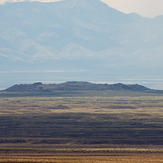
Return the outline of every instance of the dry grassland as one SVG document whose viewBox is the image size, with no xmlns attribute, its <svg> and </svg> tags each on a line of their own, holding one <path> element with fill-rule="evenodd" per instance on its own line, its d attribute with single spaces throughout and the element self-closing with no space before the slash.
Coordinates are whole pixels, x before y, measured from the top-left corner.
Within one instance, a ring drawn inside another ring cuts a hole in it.
<svg viewBox="0 0 163 163">
<path fill-rule="evenodd" d="M 91 156 L 70 156 L 72 155 L 66 156 L 59 156 L 61 155 L 55 156 L 1 156 L 0 158 L 0 162 L 7 163 L 5 162 L 16 163 L 162 163 L 163 161 L 163 155 L 159 154 L 120 154 L 118 155 L 113 153 L 112 155 L 104 156 L 93 155 Z"/>
<path fill-rule="evenodd" d="M 116 96 L 105 97 L 99 96 L 101 97 L 6 97 L 0 98 L 0 162 L 21 163 L 39 163 L 37 162 L 44 163 L 90 163 L 163 163 L 163 157 L 162 145 L 163 141 L 163 96 L 134 96 L 130 97 Z M 122 148 L 110 149 L 115 145 L 122 146 Z M 81 149 L 84 145 L 87 148 Z M 136 147 L 134 148 L 130 148 L 131 145 Z M 143 144 L 147 148 L 143 149 Z M 129 148 L 121 149 L 125 146 Z M 95 148 L 92 150 L 89 148 L 91 147 Z M 99 146 L 101 151 L 98 151 Z"/>
</svg>

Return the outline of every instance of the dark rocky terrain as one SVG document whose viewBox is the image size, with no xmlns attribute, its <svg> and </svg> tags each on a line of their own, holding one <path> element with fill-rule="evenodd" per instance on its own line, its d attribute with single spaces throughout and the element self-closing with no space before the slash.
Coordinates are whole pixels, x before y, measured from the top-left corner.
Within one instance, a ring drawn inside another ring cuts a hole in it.
<svg viewBox="0 0 163 163">
<path fill-rule="evenodd" d="M 87 82 L 81 82 L 73 81 L 71 82 L 67 82 L 59 84 L 43 84 L 40 82 L 39 82 L 32 84 L 21 84 L 17 85 L 17 84 L 8 88 L 3 91 L 8 92 L 45 92 L 62 91 L 74 91 L 91 90 L 122 90 L 139 91 L 145 91 L 150 90 L 150 89 L 141 85 L 136 84 L 132 84 L 128 85 L 120 83 L 114 84 L 98 84 Z"/>
</svg>

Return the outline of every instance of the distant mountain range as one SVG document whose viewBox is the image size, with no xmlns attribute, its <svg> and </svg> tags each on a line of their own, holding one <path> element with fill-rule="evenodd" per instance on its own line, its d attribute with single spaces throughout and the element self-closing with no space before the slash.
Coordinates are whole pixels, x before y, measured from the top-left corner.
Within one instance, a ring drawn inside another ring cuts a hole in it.
<svg viewBox="0 0 163 163">
<path fill-rule="evenodd" d="M 96 84 L 88 82 L 68 82 L 60 84 L 43 84 L 39 82 L 32 84 L 25 84 L 15 85 L 4 90 L 4 92 L 46 92 L 63 91 L 77 91 L 94 90 L 98 91 L 105 90 L 115 90 L 119 91 L 123 90 L 132 91 L 145 91 L 150 90 L 150 89 L 140 85 L 136 84 L 130 85 L 126 85 L 121 83 L 113 84 L 107 85 L 109 84 Z"/>
<path fill-rule="evenodd" d="M 136 14 L 125 14 L 110 7 L 99 0 L 62 0 L 62 1 L 50 3 L 32 2 L 28 1 L 12 3 L 6 3 L 0 6 L 0 86 L 4 88 L 14 83 L 40 81 L 66 81 L 70 80 L 89 81 L 112 81 L 131 78 L 135 79 L 140 79 L 145 77 L 158 78 L 162 75 L 163 66 L 162 62 L 163 46 L 163 16 L 159 16 L 152 19 L 148 18 L 144 18 Z"/>
</svg>

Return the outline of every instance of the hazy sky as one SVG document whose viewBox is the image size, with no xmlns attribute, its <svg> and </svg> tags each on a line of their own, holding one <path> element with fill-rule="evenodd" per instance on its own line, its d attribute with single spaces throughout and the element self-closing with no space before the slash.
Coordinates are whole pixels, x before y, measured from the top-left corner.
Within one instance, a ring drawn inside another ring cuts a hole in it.
<svg viewBox="0 0 163 163">
<path fill-rule="evenodd" d="M 163 15 L 163 0 L 102 0 L 102 1 L 107 3 L 110 6 L 117 9 L 127 13 L 134 12 L 135 12 L 143 16 L 152 17 L 159 15 Z"/>
<path fill-rule="evenodd" d="M 149 17 L 153 17 L 159 15 L 163 15 L 163 0 L 100 0 L 106 3 L 110 6 L 126 13 L 135 12 L 141 15 L 142 16 Z M 24 1 L 22 0 L 0 0 L 0 3 L 4 3 L 6 1 Z M 59 1 L 57 0 L 38 0 L 36 1 L 41 1 L 45 2 L 50 1 Z"/>
</svg>

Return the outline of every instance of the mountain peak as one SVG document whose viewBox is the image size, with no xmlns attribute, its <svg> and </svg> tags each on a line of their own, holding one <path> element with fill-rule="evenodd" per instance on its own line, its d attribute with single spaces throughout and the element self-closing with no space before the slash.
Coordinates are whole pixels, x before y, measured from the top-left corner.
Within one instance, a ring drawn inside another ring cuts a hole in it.
<svg viewBox="0 0 163 163">
<path fill-rule="evenodd" d="M 84 8 L 88 8 L 89 6 L 90 9 L 101 5 L 102 4 L 103 5 L 107 5 L 99 0 L 63 0 L 60 2 L 70 8 L 76 8 L 74 7 Z"/>
</svg>

